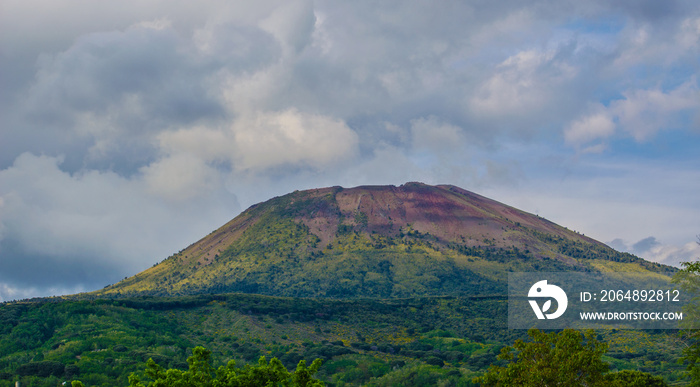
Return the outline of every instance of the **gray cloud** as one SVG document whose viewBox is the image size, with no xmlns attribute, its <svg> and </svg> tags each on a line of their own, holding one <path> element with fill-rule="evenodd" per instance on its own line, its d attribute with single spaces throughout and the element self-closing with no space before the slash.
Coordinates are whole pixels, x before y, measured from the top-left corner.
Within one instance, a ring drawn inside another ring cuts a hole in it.
<svg viewBox="0 0 700 387">
<path fill-rule="evenodd" d="M 4 268 L 0 273 L 0 282 L 16 287 L 37 288 L 94 288 L 98 284 L 105 285 L 146 268 L 156 260 L 162 259 L 206 234 L 229 219 L 240 210 L 235 196 L 226 192 L 221 185 L 208 186 L 198 182 L 193 186 L 173 187 L 173 181 L 183 175 L 183 170 L 162 172 L 172 174 L 171 178 L 159 180 L 143 175 L 128 179 L 111 172 L 91 171 L 72 175 L 60 169 L 61 159 L 34 156 L 26 153 L 17 158 L 13 166 L 0 172 L 0 265 Z"/>
<path fill-rule="evenodd" d="M 631 246 L 633 251 L 638 254 L 642 253 L 647 252 L 653 248 L 659 246 L 660 242 L 657 241 L 655 237 L 647 237 L 635 243 Z"/>
<path fill-rule="evenodd" d="M 647 21 L 643 5 L 622 4 L 608 10 L 602 5 L 565 4 L 552 11 L 537 3 L 526 6 L 487 6 L 466 3 L 442 8 L 426 3 L 396 4 L 374 7 L 329 4 L 312 7 L 307 1 L 250 13 L 245 22 L 226 12 L 209 14 L 205 24 L 184 29 L 179 27 L 186 18 L 174 19 L 134 20 L 120 29 L 80 34 L 67 50 L 41 57 L 35 82 L 27 93 L 28 104 L 22 106 L 30 122 L 16 122 L 16 138 L 29 123 L 52 140 L 42 147 L 26 136 L 24 142 L 4 152 L 7 166 L 18 154 L 17 149 L 54 153 L 73 143 L 66 165 L 78 165 L 85 153 L 76 150 L 90 144 L 90 160 L 119 158 L 123 149 L 143 149 L 127 158 L 143 165 L 153 160 L 155 150 L 148 146 L 151 133 L 191 124 L 197 120 L 226 121 L 242 109 L 284 111 L 293 108 L 346 120 L 363 138 L 376 138 L 374 122 L 382 120 L 406 126 L 413 120 L 437 115 L 488 143 L 504 133 L 530 138 L 543 130 L 555 130 L 581 115 L 597 86 L 589 80 L 598 71 L 616 77 L 641 58 L 656 57 L 677 36 Z M 555 25 L 566 26 L 569 20 L 592 18 L 607 11 L 636 20 L 621 36 L 607 35 L 622 44 L 643 32 L 649 41 L 616 47 L 611 53 L 589 44 L 587 36 L 596 36 L 594 32 L 560 29 L 562 37 L 553 33 Z M 198 12 L 216 12 L 217 3 L 211 3 Z M 673 13 L 679 24 L 684 25 L 682 15 Z M 156 16 L 149 8 L 143 16 Z"/>
<path fill-rule="evenodd" d="M 210 30 L 197 30 L 193 38 L 180 36 L 166 19 L 133 24 L 122 31 L 95 32 L 79 37 L 68 49 L 54 55 L 43 55 L 38 58 L 36 78 L 23 96 L 22 104 L 18 107 L 21 114 L 10 129 L 16 142 L 2 149 L 10 161 L 24 150 L 57 154 L 69 147 L 67 167 L 107 164 L 117 164 L 123 167 L 131 161 L 132 170 L 154 158 L 153 136 L 161 132 L 200 122 L 213 123 L 227 120 L 227 112 L 220 99 L 217 73 L 222 70 L 240 74 L 275 61 L 280 48 L 269 34 L 257 28 L 226 23 L 213 25 Z"/>
</svg>

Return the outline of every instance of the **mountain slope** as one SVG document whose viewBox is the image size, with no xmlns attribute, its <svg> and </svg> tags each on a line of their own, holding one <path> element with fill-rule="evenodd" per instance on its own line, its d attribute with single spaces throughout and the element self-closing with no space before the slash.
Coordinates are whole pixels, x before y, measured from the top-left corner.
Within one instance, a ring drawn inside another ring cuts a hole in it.
<svg viewBox="0 0 700 387">
<path fill-rule="evenodd" d="M 212 358 L 220 361 L 235 360 L 237 365 L 256 363 L 260 356 L 277 357 L 292 371 L 300 359 L 324 359 L 318 376 L 332 386 L 378 386 L 467 385 L 471 377 L 480 375 L 494 362 L 502 347 L 527 338 L 526 331 L 507 329 L 507 304 L 501 300 L 446 296 L 379 300 L 371 299 L 342 300 L 274 297 L 257 295 L 229 294 L 170 297 L 142 297 L 85 301 L 34 300 L 0 305 L 0 387 L 14 387 L 17 379 L 24 386 L 55 386 L 77 377 L 88 386 L 126 386 L 131 371 L 142 375 L 149 357 L 165 368 L 187 369 L 186 359 L 194 346 L 204 346 L 213 352 Z M 680 380 L 686 366 L 675 361 L 683 355 L 677 334 L 671 331 L 599 330 L 599 337 L 611 345 L 605 358 L 613 369 L 637 369 L 663 376 L 669 382 Z"/>
<path fill-rule="evenodd" d="M 171 295 L 237 292 L 303 297 L 400 297 L 454 294 L 504 294 L 507 271 L 533 271 L 660 270 L 661 266 L 614 250 L 601 243 L 536 216 L 454 186 L 431 186 L 419 183 L 409 183 L 401 186 L 364 186 L 347 189 L 334 187 L 295 192 L 252 206 L 228 223 L 204 238 L 142 273 L 99 291 L 96 295 Z"/>
</svg>

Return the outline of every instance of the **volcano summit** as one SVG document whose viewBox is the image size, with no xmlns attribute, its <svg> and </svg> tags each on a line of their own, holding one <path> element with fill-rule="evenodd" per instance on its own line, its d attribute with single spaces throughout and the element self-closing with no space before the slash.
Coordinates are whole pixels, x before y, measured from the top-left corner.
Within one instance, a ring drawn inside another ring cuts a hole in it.
<svg viewBox="0 0 700 387">
<path fill-rule="evenodd" d="M 484 295 L 505 294 L 507 271 L 657 271 L 668 268 L 613 249 L 599 242 L 534 215 L 451 185 L 432 186 L 420 183 L 408 183 L 400 186 L 363 186 L 352 188 L 335 187 L 298 191 L 254 205 L 214 232 L 149 269 L 95 293 L 102 296 L 165 295 L 242 292 L 280 296 L 349 298 L 366 297 L 388 298 L 437 295 Z"/>
</svg>

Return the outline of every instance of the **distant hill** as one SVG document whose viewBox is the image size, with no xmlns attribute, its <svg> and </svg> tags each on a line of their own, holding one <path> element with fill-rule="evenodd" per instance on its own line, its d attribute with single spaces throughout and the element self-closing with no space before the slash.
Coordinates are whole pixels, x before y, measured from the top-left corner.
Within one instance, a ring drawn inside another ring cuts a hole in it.
<svg viewBox="0 0 700 387">
<path fill-rule="evenodd" d="M 92 294 L 97 296 L 172 295 L 239 292 L 298 297 L 362 298 L 367 297 L 390 298 L 445 295 L 504 295 L 508 271 L 669 271 L 673 268 L 649 262 L 629 254 L 617 252 L 604 244 L 555 224 L 545 219 L 451 185 L 432 186 L 420 183 L 409 183 L 399 186 L 363 186 L 352 188 L 332 187 L 295 192 L 254 205 L 214 232 L 151 268 Z"/>
</svg>

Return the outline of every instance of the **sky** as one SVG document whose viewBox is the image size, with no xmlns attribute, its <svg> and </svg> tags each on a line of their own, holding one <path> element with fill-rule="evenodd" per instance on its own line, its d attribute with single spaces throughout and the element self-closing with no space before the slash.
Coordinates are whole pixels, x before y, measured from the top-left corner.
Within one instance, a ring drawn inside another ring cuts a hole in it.
<svg viewBox="0 0 700 387">
<path fill-rule="evenodd" d="M 336 1 L 0 0 L 0 301 L 95 290 L 144 270 L 208 234 L 253 204 L 296 190 L 330 186 L 383 185 L 419 181 L 429 184 L 452 184 L 538 215 L 645 259 L 672 265 L 700 258 L 700 118 L 700 5 L 694 0 L 381 1 Z"/>
</svg>

